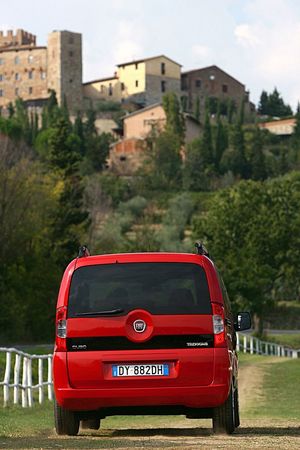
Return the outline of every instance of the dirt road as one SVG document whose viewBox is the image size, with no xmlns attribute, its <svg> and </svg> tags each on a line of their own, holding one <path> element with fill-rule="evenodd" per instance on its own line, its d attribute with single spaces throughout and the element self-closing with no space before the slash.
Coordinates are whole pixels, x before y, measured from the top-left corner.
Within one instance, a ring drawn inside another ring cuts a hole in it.
<svg viewBox="0 0 300 450">
<path fill-rule="evenodd" d="M 9 437 L 0 439 L 0 448 L 21 449 L 48 448 L 75 449 L 79 448 L 90 449 L 178 449 L 196 450 L 203 449 L 270 449 L 274 450 L 281 449 L 285 450 L 300 449 L 300 424 L 296 421 L 261 419 L 243 419 L 243 415 L 263 397 L 263 378 L 265 370 L 273 363 L 279 363 L 278 358 L 266 358 L 261 362 L 241 367 L 239 384 L 241 411 L 241 426 L 233 436 L 216 436 L 212 435 L 211 420 L 188 420 L 183 417 L 176 417 L 130 418 L 126 418 L 122 424 L 122 419 L 111 418 L 103 420 L 101 430 L 92 432 L 87 430 L 81 431 L 79 436 L 75 438 L 61 437 L 56 436 L 54 431 L 45 430 L 32 437 Z"/>
</svg>

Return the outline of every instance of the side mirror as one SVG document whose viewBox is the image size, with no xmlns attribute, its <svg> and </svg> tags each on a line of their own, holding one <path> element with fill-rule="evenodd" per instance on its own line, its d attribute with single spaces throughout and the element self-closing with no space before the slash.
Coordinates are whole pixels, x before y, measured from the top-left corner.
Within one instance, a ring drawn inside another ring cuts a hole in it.
<svg viewBox="0 0 300 450">
<path fill-rule="evenodd" d="M 251 328 L 251 317 L 249 313 L 250 312 L 239 312 L 234 323 L 234 327 L 235 331 L 242 331 L 247 330 Z"/>
</svg>

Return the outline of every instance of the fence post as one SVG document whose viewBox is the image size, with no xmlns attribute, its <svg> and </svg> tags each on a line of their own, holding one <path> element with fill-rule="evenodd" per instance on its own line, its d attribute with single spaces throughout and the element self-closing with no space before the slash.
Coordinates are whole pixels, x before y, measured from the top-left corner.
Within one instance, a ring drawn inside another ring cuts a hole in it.
<svg viewBox="0 0 300 450">
<path fill-rule="evenodd" d="M 38 375 L 39 393 L 39 403 L 42 404 L 44 398 L 43 381 L 43 360 L 44 359 L 40 358 L 38 360 Z"/>
<path fill-rule="evenodd" d="M 52 385 L 52 359 L 50 355 L 48 358 L 48 399 L 52 401 L 53 400 Z"/>
<path fill-rule="evenodd" d="M 27 357 L 24 357 L 23 360 L 23 366 L 22 371 L 23 369 L 22 376 L 22 407 L 27 407 L 27 368 L 27 364 L 28 362 Z"/>
<path fill-rule="evenodd" d="M 238 332 L 236 335 L 237 340 L 236 341 L 236 350 L 239 351 L 240 351 L 240 337 Z"/>
<path fill-rule="evenodd" d="M 6 365 L 4 379 L 3 397 L 4 399 L 4 406 L 8 406 L 7 405 L 9 401 L 9 384 L 10 380 L 11 362 L 11 352 L 6 352 Z"/>
<path fill-rule="evenodd" d="M 250 354 L 253 354 L 254 345 L 252 344 L 254 344 L 254 340 L 253 336 L 250 336 Z"/>
<path fill-rule="evenodd" d="M 14 376 L 14 404 L 18 404 L 19 400 L 19 390 L 20 378 L 19 380 L 20 374 L 21 357 L 20 355 L 16 353 L 15 357 Z"/>
<path fill-rule="evenodd" d="M 245 354 L 247 351 L 247 337 L 248 336 L 244 335 L 243 340 L 243 348 L 244 346 L 243 350 Z"/>
<path fill-rule="evenodd" d="M 32 359 L 30 358 L 28 359 L 27 370 L 27 383 L 28 389 L 27 387 L 28 399 L 28 406 L 31 407 L 32 407 L 33 403 L 32 386 Z"/>
</svg>

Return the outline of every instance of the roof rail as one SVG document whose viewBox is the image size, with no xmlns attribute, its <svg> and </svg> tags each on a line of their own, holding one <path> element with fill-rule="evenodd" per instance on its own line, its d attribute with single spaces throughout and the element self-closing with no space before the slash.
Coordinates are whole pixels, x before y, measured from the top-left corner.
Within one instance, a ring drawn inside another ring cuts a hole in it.
<svg viewBox="0 0 300 450">
<path fill-rule="evenodd" d="M 199 255 L 203 255 L 209 257 L 209 253 L 205 246 L 204 245 L 201 241 L 196 241 L 195 246 L 197 250 L 197 254 Z"/>
<path fill-rule="evenodd" d="M 85 245 L 79 247 L 78 258 L 86 257 L 90 256 L 90 252 L 87 246 Z"/>
</svg>

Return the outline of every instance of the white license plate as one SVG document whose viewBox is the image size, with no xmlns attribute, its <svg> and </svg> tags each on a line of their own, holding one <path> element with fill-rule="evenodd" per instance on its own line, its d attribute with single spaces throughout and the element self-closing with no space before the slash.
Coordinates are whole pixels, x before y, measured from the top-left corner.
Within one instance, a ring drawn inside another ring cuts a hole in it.
<svg viewBox="0 0 300 450">
<path fill-rule="evenodd" d="M 169 364 L 139 364 L 135 365 L 129 364 L 131 365 L 112 365 L 112 377 L 133 377 L 154 376 L 169 376 Z"/>
</svg>

